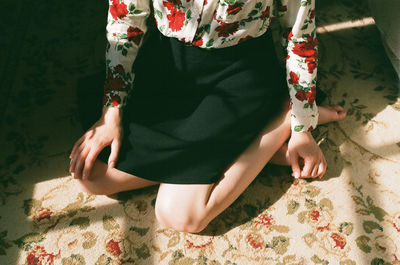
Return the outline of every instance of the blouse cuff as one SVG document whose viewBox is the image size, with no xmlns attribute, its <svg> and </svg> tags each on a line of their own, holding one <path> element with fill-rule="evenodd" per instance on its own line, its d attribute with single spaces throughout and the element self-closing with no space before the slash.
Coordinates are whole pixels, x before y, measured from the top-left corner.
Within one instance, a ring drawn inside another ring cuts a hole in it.
<svg viewBox="0 0 400 265">
<path fill-rule="evenodd" d="M 314 113 L 310 115 L 302 116 L 298 114 L 297 115 L 292 113 L 291 114 L 291 128 L 292 132 L 310 132 L 315 129 L 316 129 L 318 122 L 319 113 L 318 112 L 318 108 L 316 104 L 314 104 L 313 107 L 315 109 L 315 113 Z"/>
</svg>

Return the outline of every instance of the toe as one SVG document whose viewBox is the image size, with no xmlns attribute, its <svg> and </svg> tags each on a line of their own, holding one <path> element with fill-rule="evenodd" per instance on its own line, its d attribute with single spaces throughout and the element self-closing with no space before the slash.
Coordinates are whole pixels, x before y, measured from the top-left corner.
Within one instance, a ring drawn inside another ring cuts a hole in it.
<svg viewBox="0 0 400 265">
<path fill-rule="evenodd" d="M 343 111 L 338 113 L 339 120 L 341 120 L 345 118 L 346 114 L 347 113 Z"/>
<path fill-rule="evenodd" d="M 335 106 L 331 106 L 337 111 L 343 111 L 344 110 L 342 106 L 338 105 L 333 105 Z"/>
</svg>

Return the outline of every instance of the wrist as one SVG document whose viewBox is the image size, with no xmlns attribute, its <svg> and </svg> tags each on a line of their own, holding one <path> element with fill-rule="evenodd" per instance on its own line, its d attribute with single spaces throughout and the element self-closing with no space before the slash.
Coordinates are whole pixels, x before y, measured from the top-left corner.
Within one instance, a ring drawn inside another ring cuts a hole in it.
<svg viewBox="0 0 400 265">
<path fill-rule="evenodd" d="M 295 137 L 293 138 L 300 137 L 309 137 L 313 138 L 312 134 L 310 133 L 312 132 L 306 131 L 302 131 L 296 132 L 298 131 L 292 131 L 291 137 Z"/>
<path fill-rule="evenodd" d="M 103 106 L 102 115 L 101 119 L 102 118 L 106 123 L 120 123 L 122 119 L 123 112 L 122 108 L 117 107 L 113 107 Z"/>
</svg>

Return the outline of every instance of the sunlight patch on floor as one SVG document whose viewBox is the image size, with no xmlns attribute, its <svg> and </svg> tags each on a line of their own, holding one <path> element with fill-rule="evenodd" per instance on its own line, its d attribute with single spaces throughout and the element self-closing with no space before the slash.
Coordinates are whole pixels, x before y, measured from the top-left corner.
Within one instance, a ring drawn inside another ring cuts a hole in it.
<svg viewBox="0 0 400 265">
<path fill-rule="evenodd" d="M 343 30 L 351 28 L 362 27 L 373 25 L 375 24 L 373 17 L 365 17 L 365 18 L 357 20 L 348 21 L 327 25 L 325 26 L 317 27 L 317 33 L 324 33 L 336 31 Z"/>
</svg>

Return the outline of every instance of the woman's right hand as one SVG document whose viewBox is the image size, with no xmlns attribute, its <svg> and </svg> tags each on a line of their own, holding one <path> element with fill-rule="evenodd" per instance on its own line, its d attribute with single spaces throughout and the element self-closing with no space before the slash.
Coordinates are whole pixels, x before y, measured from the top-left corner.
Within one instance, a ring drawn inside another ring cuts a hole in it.
<svg viewBox="0 0 400 265">
<path fill-rule="evenodd" d="M 75 179 L 88 179 L 91 170 L 98 155 L 104 147 L 111 145 L 111 152 L 109 157 L 108 164 L 110 167 L 114 167 L 117 159 L 123 135 L 122 123 L 122 110 L 118 108 L 104 107 L 102 117 L 94 124 L 86 132 L 74 145 L 70 155 L 70 166 L 69 170 Z"/>
</svg>

